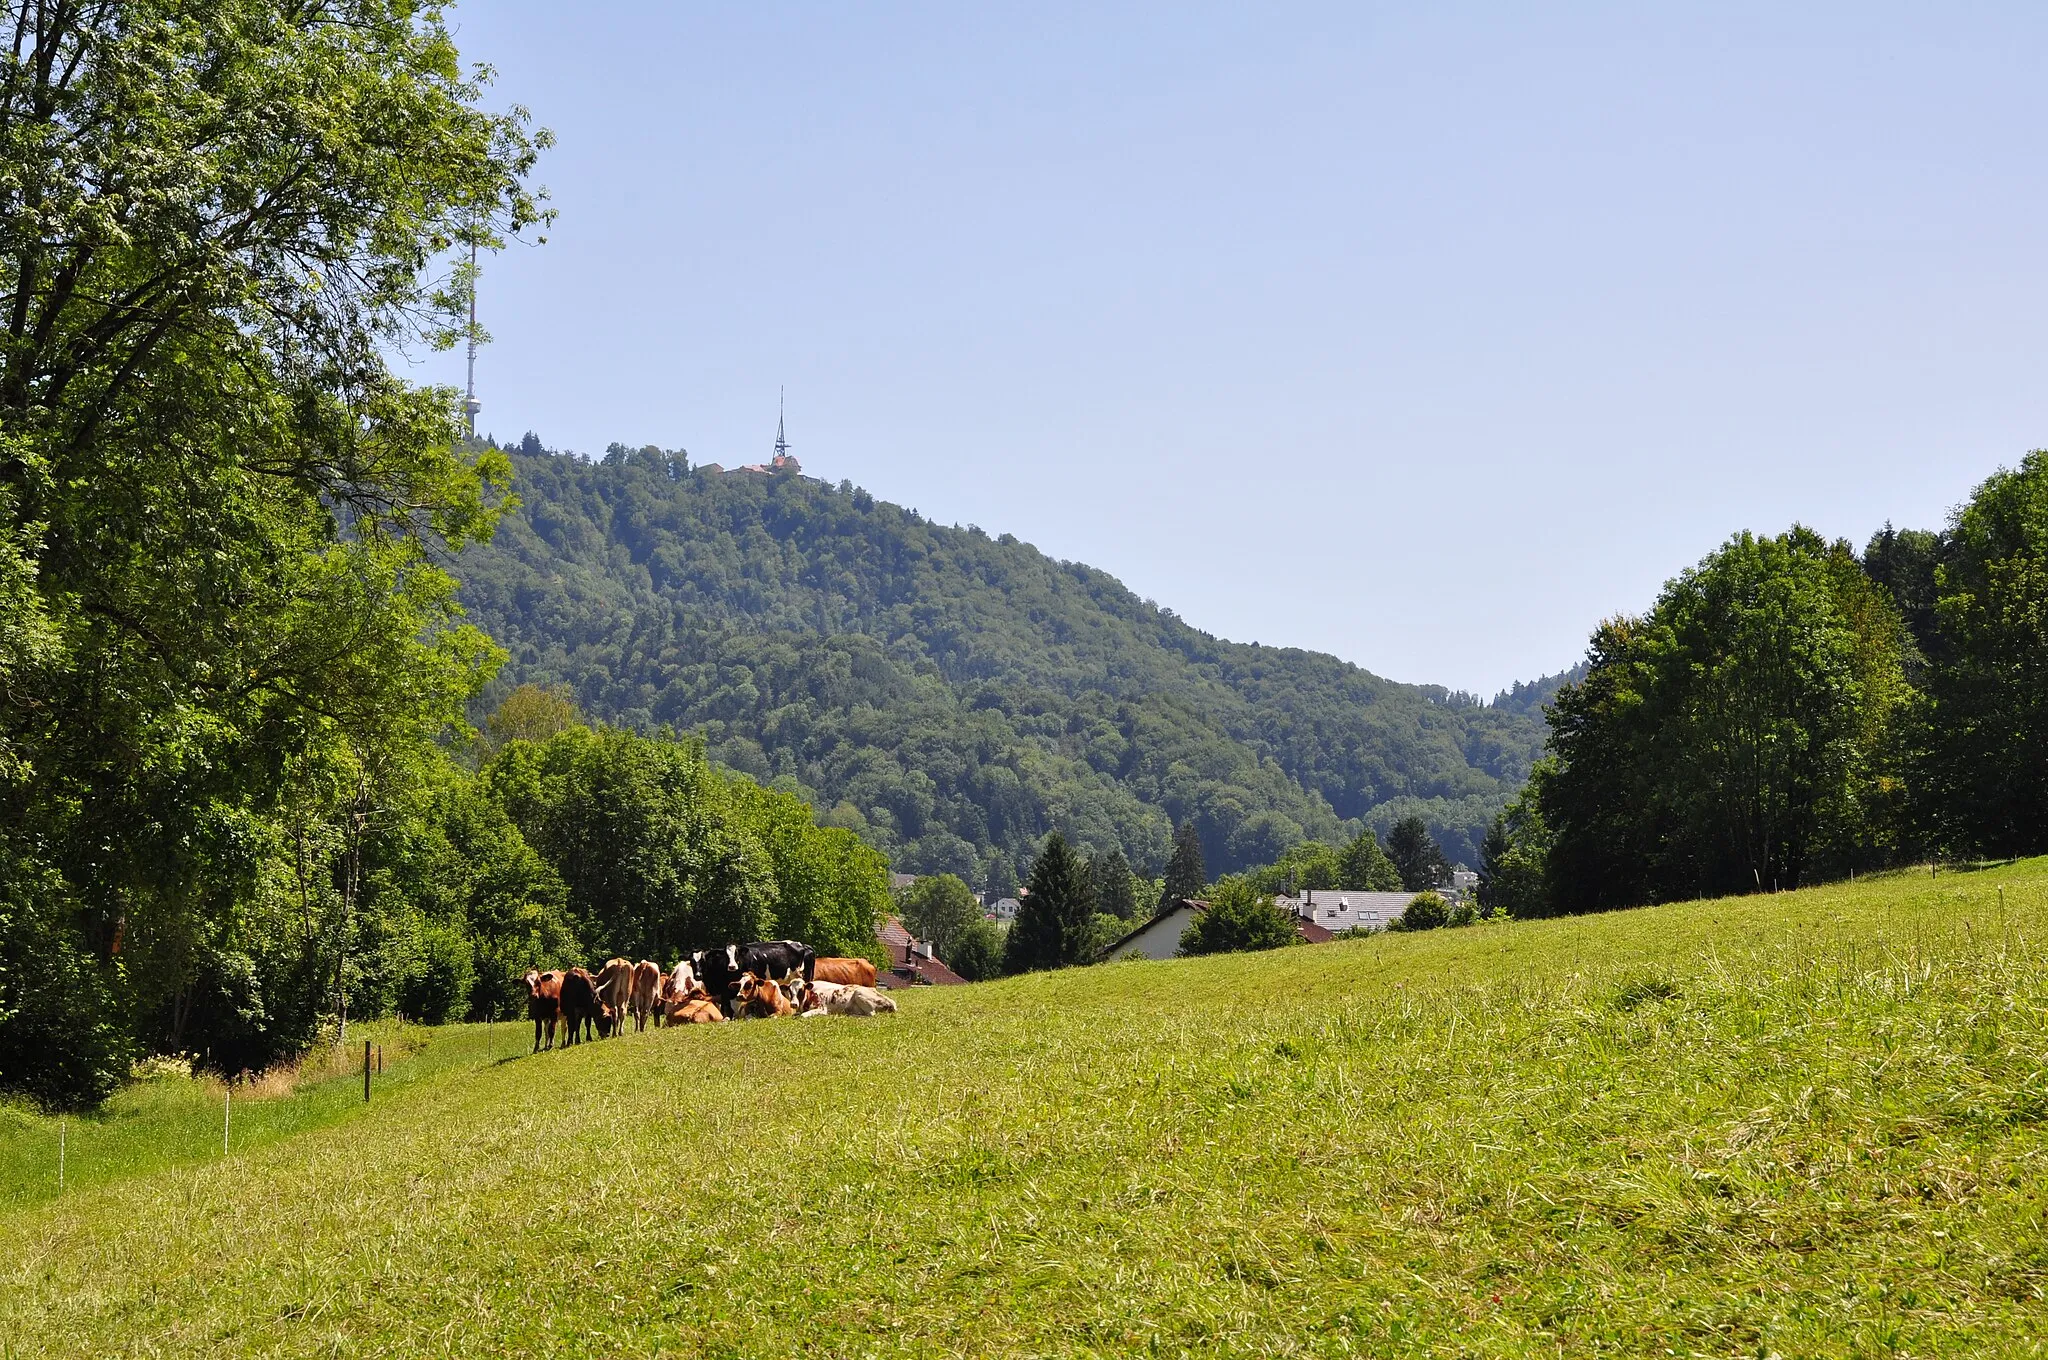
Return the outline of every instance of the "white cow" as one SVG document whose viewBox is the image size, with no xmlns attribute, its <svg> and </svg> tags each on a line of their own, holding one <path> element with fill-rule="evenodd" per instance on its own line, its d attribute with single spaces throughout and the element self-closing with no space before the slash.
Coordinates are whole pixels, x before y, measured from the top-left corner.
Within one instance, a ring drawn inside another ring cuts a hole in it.
<svg viewBox="0 0 2048 1360">
<path fill-rule="evenodd" d="M 897 1003 L 883 991 L 872 987 L 849 985 L 839 985 L 830 993 L 823 996 L 827 1013 L 834 1015 L 862 1017 L 885 1013 L 895 1013 L 898 1009 Z"/>
</svg>

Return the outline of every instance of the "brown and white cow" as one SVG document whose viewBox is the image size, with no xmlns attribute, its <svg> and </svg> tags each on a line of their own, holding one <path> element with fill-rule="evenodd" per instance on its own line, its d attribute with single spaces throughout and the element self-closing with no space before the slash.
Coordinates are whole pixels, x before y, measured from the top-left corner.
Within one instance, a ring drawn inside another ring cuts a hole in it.
<svg viewBox="0 0 2048 1360">
<path fill-rule="evenodd" d="M 694 990 L 699 990 L 698 978 L 689 958 L 677 963 L 671 972 L 661 976 L 654 1016 L 656 1024 L 673 1023 L 673 1010 Z"/>
<path fill-rule="evenodd" d="M 597 974 L 595 980 L 600 1001 L 612 1007 L 618 1017 L 626 1016 L 629 1008 L 634 967 L 631 960 L 615 956 L 606 962 Z"/>
<path fill-rule="evenodd" d="M 529 990 L 527 1013 L 535 1025 L 533 1053 L 542 1051 L 545 1032 L 545 1048 L 552 1049 L 559 1015 L 563 976 L 562 972 L 529 970 L 525 976 L 525 982 Z"/>
<path fill-rule="evenodd" d="M 746 1018 L 774 1018 L 796 1015 L 796 1009 L 773 979 L 757 978 L 750 973 L 742 976 L 737 1001 L 739 1014 Z"/>
<path fill-rule="evenodd" d="M 644 1031 L 649 1018 L 658 1003 L 663 975 L 659 965 L 651 961 L 643 960 L 632 968 L 629 1005 L 636 1032 Z"/>
<path fill-rule="evenodd" d="M 894 999 L 876 988 L 864 986 L 844 986 L 838 988 L 825 998 L 826 1009 L 830 1015 L 862 1017 L 885 1013 L 897 1013 L 898 1006 Z"/>
<path fill-rule="evenodd" d="M 814 980 L 838 984 L 871 987 L 875 986 L 877 977 L 876 965 L 868 959 L 843 957 L 818 957 L 815 963 Z"/>
</svg>

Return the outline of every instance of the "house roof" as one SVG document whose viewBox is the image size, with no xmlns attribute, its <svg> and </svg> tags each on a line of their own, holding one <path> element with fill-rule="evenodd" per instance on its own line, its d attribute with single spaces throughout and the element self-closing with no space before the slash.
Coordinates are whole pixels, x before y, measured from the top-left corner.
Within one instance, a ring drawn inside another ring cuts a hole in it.
<svg viewBox="0 0 2048 1360">
<path fill-rule="evenodd" d="M 896 987 L 925 983 L 941 985 L 963 984 L 967 981 L 938 959 L 926 957 L 916 952 L 916 940 L 896 916 L 891 915 L 878 922 L 875 935 L 887 952 L 891 966 L 877 976 L 878 985 Z"/>
<path fill-rule="evenodd" d="M 1275 902 L 1280 908 L 1331 932 L 1355 928 L 1380 929 L 1401 915 L 1414 895 L 1404 892 L 1390 893 L 1351 889 L 1306 890 L 1295 896 L 1277 896 Z"/>
<path fill-rule="evenodd" d="M 890 946 L 891 968 L 878 974 L 877 985 L 893 988 L 922 984 L 941 985 L 961 985 L 968 982 L 940 960 L 924 957 L 905 948 Z"/>
</svg>

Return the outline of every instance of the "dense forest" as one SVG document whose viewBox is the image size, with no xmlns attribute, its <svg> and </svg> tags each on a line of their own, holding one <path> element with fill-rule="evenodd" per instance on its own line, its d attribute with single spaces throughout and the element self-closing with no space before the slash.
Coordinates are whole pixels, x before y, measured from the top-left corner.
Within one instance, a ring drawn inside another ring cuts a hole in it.
<svg viewBox="0 0 2048 1360">
<path fill-rule="evenodd" d="M 1192 822 L 1212 870 L 1267 864 L 1301 839 L 1348 840 L 1363 825 L 1385 832 L 1404 815 L 1421 815 L 1451 858 L 1476 864 L 1480 838 L 1542 749 L 1541 705 L 1559 679 L 1519 687 L 1490 704 L 1440 688 L 1389 683 L 1331 655 L 1217 640 L 1085 565 L 1056 561 L 1009 535 L 938 525 L 859 490 L 799 476 L 693 469 L 683 453 L 615 446 L 598 460 L 548 452 L 531 436 L 511 455 L 520 505 L 457 564 L 467 616 L 509 650 L 510 660 L 482 706 L 519 682 L 561 686 L 591 716 L 646 732 L 662 726 L 702 733 L 715 760 L 818 802 L 828 823 L 856 830 L 907 870 L 950 873 L 1002 893 L 1014 889 L 1049 831 L 1096 850 L 1117 849 L 1148 874 L 1164 866 L 1176 824 Z"/>
</svg>

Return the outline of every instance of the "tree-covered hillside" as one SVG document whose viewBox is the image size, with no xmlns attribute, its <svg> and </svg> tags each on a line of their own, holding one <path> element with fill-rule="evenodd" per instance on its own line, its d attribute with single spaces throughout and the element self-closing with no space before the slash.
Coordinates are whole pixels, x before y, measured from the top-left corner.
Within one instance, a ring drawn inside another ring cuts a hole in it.
<svg viewBox="0 0 2048 1360">
<path fill-rule="evenodd" d="M 1409 811 L 1425 816 L 1452 857 L 1477 862 L 1476 841 L 1538 754 L 1544 729 L 1532 686 L 1492 706 L 1437 688 L 1394 684 L 1325 654 L 1216 640 L 1089 566 L 1056 561 L 1010 536 L 940 526 L 843 483 L 835 488 L 801 476 L 691 470 L 682 455 L 617 447 L 598 462 L 546 452 L 532 436 L 514 456 L 520 508 L 505 517 L 493 542 L 466 550 L 458 568 L 468 611 L 513 657 L 482 706 L 520 682 L 566 685 L 589 715 L 636 728 L 701 729 L 716 759 L 759 778 L 793 785 L 908 867 L 1008 888 L 1043 835 L 1057 827 L 1085 846 L 1119 847 L 1142 868 L 1164 863 L 1174 821 L 1193 819 L 1213 872 L 1269 862 L 1301 837 L 1342 838 L 1349 823 L 1384 827 Z"/>
</svg>

